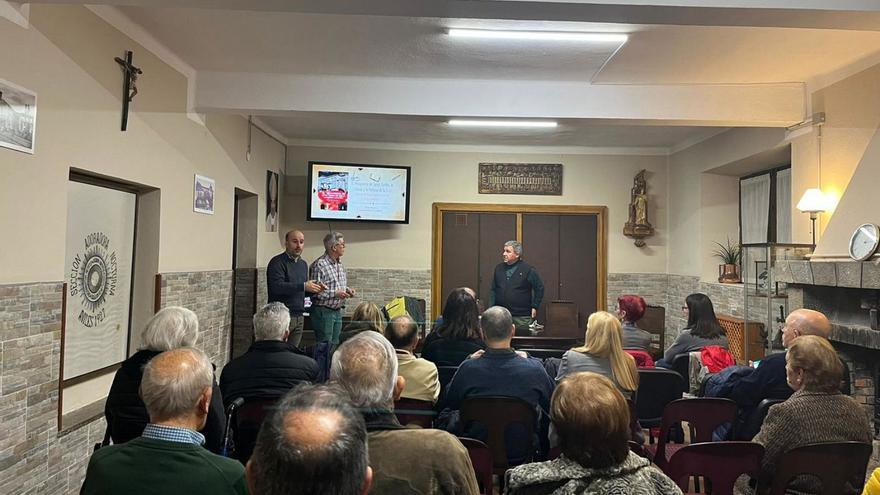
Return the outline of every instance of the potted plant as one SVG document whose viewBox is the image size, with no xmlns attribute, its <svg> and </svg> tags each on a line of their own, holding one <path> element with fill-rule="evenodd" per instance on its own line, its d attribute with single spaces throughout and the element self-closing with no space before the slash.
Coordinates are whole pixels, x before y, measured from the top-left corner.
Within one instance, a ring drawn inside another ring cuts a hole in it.
<svg viewBox="0 0 880 495">
<path fill-rule="evenodd" d="M 719 282 L 724 283 L 741 283 L 739 268 L 741 260 L 741 247 L 737 244 L 732 244 L 728 237 L 726 245 L 716 242 L 718 249 L 714 250 L 712 254 L 723 262 L 719 267 Z"/>
</svg>

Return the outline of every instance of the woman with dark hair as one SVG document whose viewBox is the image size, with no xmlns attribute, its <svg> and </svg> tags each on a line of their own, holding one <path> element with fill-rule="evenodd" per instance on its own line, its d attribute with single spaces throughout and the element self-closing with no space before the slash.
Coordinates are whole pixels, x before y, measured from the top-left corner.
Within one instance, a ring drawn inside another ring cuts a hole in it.
<svg viewBox="0 0 880 495">
<path fill-rule="evenodd" d="M 592 372 L 580 372 L 567 376 L 557 385 L 551 400 L 550 417 L 558 436 L 561 455 L 552 461 L 525 464 L 509 469 L 506 473 L 505 493 L 510 495 L 571 494 L 612 495 L 617 494 L 640 495 L 681 495 L 681 491 L 675 483 L 647 460 L 630 451 L 628 443 L 630 436 L 630 411 L 625 398 L 610 379 Z"/>
<path fill-rule="evenodd" d="M 686 327 L 666 351 L 663 358 L 656 363 L 656 366 L 671 367 L 672 361 L 676 355 L 693 351 L 697 351 L 707 346 L 719 346 L 728 349 L 728 340 L 723 329 L 719 323 L 715 314 L 713 304 L 707 295 L 700 293 L 695 293 L 686 297 L 686 305 L 683 309 L 688 318 Z"/>
<path fill-rule="evenodd" d="M 636 324 L 645 314 L 647 306 L 643 298 L 636 295 L 623 295 L 618 298 L 618 304 L 617 315 L 622 323 L 622 344 L 624 349 L 629 349 L 649 351 L 652 340 L 652 336 L 649 332 L 639 329 Z"/>
<path fill-rule="evenodd" d="M 457 366 L 474 352 L 484 349 L 485 345 L 480 337 L 478 304 L 471 289 L 465 288 L 457 288 L 450 293 L 446 301 L 442 314 L 442 323 L 427 336 L 422 352 L 422 357 L 440 366 Z"/>
</svg>

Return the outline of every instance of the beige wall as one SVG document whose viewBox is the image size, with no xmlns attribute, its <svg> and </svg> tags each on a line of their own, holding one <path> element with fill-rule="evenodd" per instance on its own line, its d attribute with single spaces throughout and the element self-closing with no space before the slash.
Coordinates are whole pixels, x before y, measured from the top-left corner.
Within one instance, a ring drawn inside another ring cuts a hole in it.
<svg viewBox="0 0 880 495">
<path fill-rule="evenodd" d="M 0 148 L 0 170 L 4 171 L 0 191 L 0 228 L 12 238 L 0 252 L 0 283 L 55 281 L 64 279 L 64 233 L 66 229 L 66 184 L 70 167 L 161 188 L 159 272 L 231 269 L 233 187 L 263 195 L 266 168 L 283 169 L 284 147 L 255 131 L 252 161 L 246 161 L 247 121 L 240 116 L 208 115 L 206 127 L 186 118 L 186 80 L 159 59 L 82 7 L 32 5 L 31 9 L 31 29 L 25 29 L 0 18 L 0 45 L 15 48 L 0 51 L 2 77 L 38 93 L 36 152 L 30 155 Z M 121 72 L 113 60 L 125 47 L 134 50 L 134 62 L 145 71 L 137 83 L 140 91 L 134 100 L 127 133 L 120 131 Z M 216 179 L 215 215 L 192 213 L 193 175 L 197 173 Z M 262 233 L 264 219 L 258 219 L 258 263 L 265 263 L 277 244 L 277 234 Z"/>
<path fill-rule="evenodd" d="M 398 151 L 392 150 L 290 147 L 288 153 L 288 174 L 295 176 L 287 188 L 282 215 L 282 228 L 302 228 L 306 235 L 305 257 L 310 260 L 322 253 L 321 239 L 327 231 L 327 222 L 305 222 L 307 161 L 316 160 L 376 164 L 412 165 L 410 224 L 404 225 L 334 223 L 332 227 L 346 234 L 347 251 L 344 259 L 349 266 L 429 270 L 431 264 L 432 204 L 436 202 L 460 202 L 522 204 L 603 205 L 609 208 L 608 268 L 610 272 L 640 272 L 663 273 L 666 266 L 666 158 L 657 156 L 539 155 L 459 152 Z M 476 192 L 479 162 L 512 162 L 563 163 L 563 196 L 482 195 Z M 648 170 L 649 199 L 649 219 L 657 230 L 657 234 L 647 240 L 647 246 L 641 249 L 634 246 L 632 240 L 621 235 L 627 216 L 630 191 L 634 175 L 643 168 Z"/>
</svg>

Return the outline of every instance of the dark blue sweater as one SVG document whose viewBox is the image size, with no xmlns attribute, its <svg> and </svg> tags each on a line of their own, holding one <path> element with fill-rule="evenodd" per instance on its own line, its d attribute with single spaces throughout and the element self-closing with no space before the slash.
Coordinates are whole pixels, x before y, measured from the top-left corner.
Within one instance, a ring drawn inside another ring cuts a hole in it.
<svg viewBox="0 0 880 495">
<path fill-rule="evenodd" d="M 288 308 L 292 316 L 302 316 L 304 309 L 304 299 L 305 295 L 304 284 L 308 279 L 308 264 L 300 257 L 295 261 L 285 252 L 272 258 L 267 267 L 267 278 L 268 302 L 283 302 Z"/>
</svg>

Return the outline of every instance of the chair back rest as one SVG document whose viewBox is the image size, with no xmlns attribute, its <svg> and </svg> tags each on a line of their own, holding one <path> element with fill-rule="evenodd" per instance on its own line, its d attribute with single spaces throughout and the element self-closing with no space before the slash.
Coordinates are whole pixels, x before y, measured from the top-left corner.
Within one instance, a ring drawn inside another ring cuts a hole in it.
<svg viewBox="0 0 880 495">
<path fill-rule="evenodd" d="M 737 406 L 735 402 L 729 399 L 719 398 L 692 398 L 690 399 L 679 399 L 671 402 L 665 407 L 662 420 L 658 442 L 655 462 L 662 467 L 666 462 L 666 445 L 669 431 L 674 426 L 684 421 L 688 422 L 694 433 L 691 438 L 691 442 L 695 443 L 712 441 L 712 433 L 718 426 L 728 422 L 732 424 L 737 420 Z"/>
<path fill-rule="evenodd" d="M 395 402 L 394 409 L 395 414 L 399 422 L 403 425 L 416 425 L 425 428 L 431 428 L 433 425 L 433 419 L 436 414 L 433 408 L 433 402 L 406 398 L 402 398 Z"/>
<path fill-rule="evenodd" d="M 544 360 L 548 358 L 561 358 L 567 349 L 560 349 L 538 348 L 520 348 L 516 349 L 518 350 L 526 352 L 531 356 L 539 359 Z"/>
<path fill-rule="evenodd" d="M 689 374 L 690 364 L 690 351 L 685 353 L 677 354 L 672 361 L 672 369 L 677 372 L 682 376 L 685 381 L 685 383 L 689 383 L 689 379 L 690 373 Z"/>
<path fill-rule="evenodd" d="M 633 357 L 638 368 L 654 368 L 655 364 L 653 359 L 651 355 L 647 352 L 643 350 L 639 349 L 624 349 L 624 353 L 625 352 Z"/>
<path fill-rule="evenodd" d="M 578 324 L 579 316 L 577 304 L 573 301 L 555 300 L 546 303 L 546 321 L 545 330 L 542 336 L 549 337 L 582 337 L 583 333 Z"/>
<path fill-rule="evenodd" d="M 692 444 L 683 447 L 673 454 L 665 469 L 665 473 L 686 493 L 688 492 L 690 477 L 704 476 L 711 488 L 712 495 L 733 495 L 735 482 L 740 475 L 747 474 L 756 476 L 759 472 L 765 448 L 759 444 L 751 442 L 709 442 Z"/>
<path fill-rule="evenodd" d="M 662 368 L 655 368 L 651 369 L 639 369 L 639 387 L 635 399 L 636 416 L 639 421 L 645 423 L 655 422 L 655 426 L 659 423 L 666 405 L 674 400 L 681 398 L 685 388 L 685 383 L 681 375 L 674 371 Z"/>
<path fill-rule="evenodd" d="M 511 425 L 520 425 L 524 432 L 522 440 L 527 443 L 526 448 L 527 452 L 532 452 L 532 444 L 536 419 L 536 412 L 534 406 L 519 398 L 511 397 L 477 397 L 466 399 L 463 403 L 460 410 L 460 422 L 463 427 L 467 427 L 469 422 L 475 422 L 485 426 L 487 433 L 487 443 L 492 453 L 494 466 L 497 474 L 502 474 L 508 467 L 507 449 L 505 432 Z"/>
<path fill-rule="evenodd" d="M 815 476 L 821 481 L 822 487 L 821 494 L 825 495 L 849 493 L 853 489 L 860 491 L 864 483 L 867 465 L 872 452 L 872 445 L 868 443 L 854 442 L 836 442 L 811 444 L 795 448 L 783 454 L 778 461 L 770 493 L 772 495 L 782 495 L 786 493 L 786 489 L 796 476 L 805 474 Z"/>
<path fill-rule="evenodd" d="M 449 382 L 450 382 L 457 371 L 459 366 L 441 366 L 437 365 L 438 375 L 438 379 L 440 386 L 440 397 L 441 401 L 445 396 L 445 392 Z"/>
<path fill-rule="evenodd" d="M 240 408 L 236 409 L 233 416 L 232 429 L 234 444 L 234 450 L 233 457 L 244 463 L 249 459 L 253 451 L 258 433 L 263 422 L 278 402 L 280 398 L 270 399 L 249 399 Z"/>
<path fill-rule="evenodd" d="M 475 473 L 476 477 L 481 489 L 481 494 L 486 494 L 491 495 L 493 492 L 493 461 L 492 454 L 488 446 L 484 443 L 475 439 L 463 437 L 459 437 L 459 440 L 468 451 Z"/>
<path fill-rule="evenodd" d="M 769 398 L 761 401 L 758 405 L 748 416 L 736 432 L 736 439 L 748 441 L 752 439 L 760 430 L 771 406 L 784 402 L 784 399 L 774 398 Z"/>
</svg>

